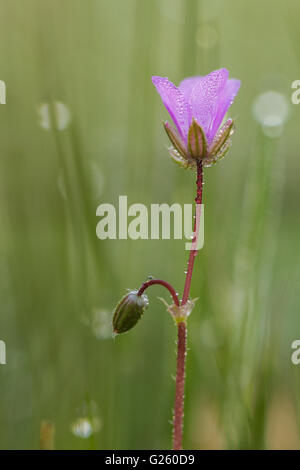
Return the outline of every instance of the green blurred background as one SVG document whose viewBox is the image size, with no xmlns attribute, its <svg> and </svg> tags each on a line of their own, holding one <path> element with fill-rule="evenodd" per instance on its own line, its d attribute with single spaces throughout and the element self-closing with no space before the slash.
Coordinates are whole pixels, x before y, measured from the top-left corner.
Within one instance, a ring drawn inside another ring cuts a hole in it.
<svg viewBox="0 0 300 470">
<path fill-rule="evenodd" d="M 142 321 L 128 334 L 112 339 L 110 325 L 112 308 L 128 288 L 137 288 L 149 275 L 164 278 L 182 292 L 187 255 L 182 240 L 99 240 L 96 236 L 96 207 L 103 202 L 117 204 L 119 195 L 128 195 L 128 203 L 190 203 L 194 196 L 194 173 L 178 169 L 169 159 L 166 148 L 167 141 L 161 123 L 167 114 L 151 82 L 151 75 L 167 76 L 176 83 L 188 75 L 203 75 L 224 65 L 233 77 L 241 79 L 242 87 L 229 115 L 237 118 L 237 129 L 229 156 L 220 164 L 205 171 L 205 244 L 197 258 L 190 297 L 200 297 L 189 320 L 184 447 L 189 448 L 300 448 L 300 368 L 291 363 L 291 342 L 300 338 L 299 292 L 300 234 L 299 211 L 299 132 L 300 108 L 291 103 L 291 82 L 300 78 L 298 19 L 300 15 L 299 1 L 171 0 L 0 0 L 0 79 L 7 83 L 7 105 L 0 105 L 0 252 L 0 338 L 6 342 L 7 364 L 0 366 L 0 448 L 5 449 L 39 449 L 41 422 L 49 419 L 55 429 L 55 449 L 170 449 L 174 389 L 176 329 L 157 296 L 169 297 L 158 286 L 149 290 L 150 306 Z"/>
</svg>

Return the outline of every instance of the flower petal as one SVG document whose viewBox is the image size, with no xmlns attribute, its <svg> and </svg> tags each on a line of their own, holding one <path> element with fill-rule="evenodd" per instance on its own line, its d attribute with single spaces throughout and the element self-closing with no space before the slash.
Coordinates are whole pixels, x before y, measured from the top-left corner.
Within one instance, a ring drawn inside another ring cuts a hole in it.
<svg viewBox="0 0 300 470">
<path fill-rule="evenodd" d="M 179 132 L 181 136 L 186 143 L 188 131 L 189 126 L 190 112 L 189 106 L 184 97 L 181 91 L 171 82 L 165 77 L 153 76 L 152 81 L 161 97 L 164 104 Z"/>
<path fill-rule="evenodd" d="M 179 86 L 180 91 L 182 92 L 184 96 L 186 101 L 189 103 L 191 93 L 194 87 L 198 82 L 200 80 L 204 77 L 201 76 L 196 76 L 192 77 L 189 77 L 181 81 L 180 85 Z"/>
<path fill-rule="evenodd" d="M 241 84 L 240 80 L 231 79 L 227 81 L 227 82 L 220 98 L 218 102 L 218 106 L 216 111 L 216 115 L 213 124 L 211 133 L 213 138 L 218 130 L 221 124 L 226 113 L 233 102 L 236 95 L 237 94 Z"/>
<path fill-rule="evenodd" d="M 200 78 L 195 84 L 190 94 L 189 103 L 191 107 L 192 117 L 196 119 L 198 123 L 204 130 L 208 143 L 210 143 L 213 138 L 212 129 L 215 118 L 215 114 L 219 104 L 220 97 L 225 87 L 229 74 L 228 70 L 223 68 L 212 72 L 205 76 Z"/>
</svg>

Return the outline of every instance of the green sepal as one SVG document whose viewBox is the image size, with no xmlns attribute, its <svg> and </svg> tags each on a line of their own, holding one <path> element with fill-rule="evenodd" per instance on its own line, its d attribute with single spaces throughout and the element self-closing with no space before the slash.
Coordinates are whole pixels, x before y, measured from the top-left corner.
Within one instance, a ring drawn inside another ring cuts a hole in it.
<svg viewBox="0 0 300 470">
<path fill-rule="evenodd" d="M 213 141 L 209 148 L 208 153 L 208 157 L 213 157 L 217 155 L 222 149 L 226 144 L 227 140 L 229 139 L 232 134 L 234 130 L 234 120 L 230 119 L 226 121 L 226 122 L 218 132 L 213 140 Z"/>
<path fill-rule="evenodd" d="M 178 152 L 182 158 L 187 159 L 187 150 L 185 145 L 181 138 L 177 133 L 175 129 L 166 121 L 163 124 L 165 130 L 169 138 L 169 139 L 173 146 Z"/>
<path fill-rule="evenodd" d="M 181 156 L 177 150 L 173 147 L 169 147 L 168 149 L 170 157 L 171 157 L 172 161 L 178 165 L 182 168 L 186 169 L 192 167 L 191 163 L 183 158 Z"/>
<path fill-rule="evenodd" d="M 205 158 L 206 154 L 207 145 L 206 138 L 204 132 L 202 128 L 194 118 L 189 128 L 188 137 L 188 148 L 190 156 L 197 159 Z"/>
</svg>

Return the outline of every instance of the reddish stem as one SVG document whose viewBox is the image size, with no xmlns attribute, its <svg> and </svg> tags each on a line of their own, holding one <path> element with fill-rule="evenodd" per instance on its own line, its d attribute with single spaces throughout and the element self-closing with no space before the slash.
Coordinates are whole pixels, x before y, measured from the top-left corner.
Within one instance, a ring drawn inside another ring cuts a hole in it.
<svg viewBox="0 0 300 470">
<path fill-rule="evenodd" d="M 177 361 L 176 384 L 175 396 L 174 415 L 173 448 L 174 450 L 178 450 L 182 449 L 183 426 L 184 408 L 185 367 L 186 349 L 186 322 L 179 322 L 178 325 Z M 195 200 L 196 204 L 196 213 L 194 225 L 194 234 L 195 234 L 193 242 L 196 241 L 195 245 L 197 248 L 198 232 L 199 230 L 200 214 L 197 210 L 197 205 L 203 204 L 202 203 L 203 171 L 202 163 L 200 159 L 197 163 L 197 178 L 196 182 L 197 186 L 197 191 Z M 190 253 L 182 301 L 180 306 L 184 306 L 187 302 L 189 297 L 192 277 L 195 257 L 196 257 L 198 250 L 193 248 Z"/>
<path fill-rule="evenodd" d="M 171 295 L 175 304 L 175 305 L 179 306 L 179 302 L 177 294 L 174 288 L 167 282 L 163 280 L 159 279 L 151 279 L 151 280 L 144 282 L 140 288 L 137 295 L 141 297 L 142 294 L 149 286 L 159 284 L 157 285 L 161 285 L 166 288 L 167 288 Z"/>
<path fill-rule="evenodd" d="M 178 324 L 177 359 L 176 386 L 175 393 L 174 416 L 173 427 L 174 425 L 173 436 L 173 450 L 182 450 L 183 425 L 184 409 L 184 397 L 185 375 L 186 341 L 187 330 L 185 321 L 180 321 Z M 201 160 L 197 160 L 197 181 L 196 179 L 197 191 L 195 200 L 196 206 L 196 213 L 194 225 L 194 237 L 193 242 L 196 248 L 191 249 L 188 262 L 188 266 L 181 305 L 184 306 L 187 302 L 189 297 L 195 257 L 197 254 L 197 243 L 200 218 L 200 214 L 197 210 L 197 206 L 202 204 L 203 169 Z M 175 304 L 179 307 L 180 305 L 176 292 L 172 286 L 166 281 L 159 279 L 152 279 L 142 284 L 138 292 L 139 297 L 149 286 L 158 284 L 168 289 L 172 297 Z"/>
<path fill-rule="evenodd" d="M 181 450 L 182 448 L 183 427 L 184 407 L 184 396 L 185 374 L 186 341 L 186 322 L 179 322 L 178 326 L 177 359 L 176 387 L 175 395 L 174 418 L 173 427 L 174 425 L 173 438 L 173 450 Z"/>
<path fill-rule="evenodd" d="M 194 263 L 195 258 L 198 252 L 198 249 L 191 249 L 188 263 L 188 267 L 186 276 L 185 283 L 181 305 L 185 305 L 189 297 L 191 285 Z M 197 160 L 197 178 L 196 182 L 197 188 L 197 192 L 195 200 L 196 206 L 196 213 L 197 211 L 197 205 L 202 205 L 202 199 L 203 177 L 203 169 L 201 160 Z M 197 214 L 194 223 L 194 233 L 196 234 L 193 241 L 194 242 L 197 237 L 196 230 L 199 226 L 199 220 L 197 220 Z"/>
</svg>

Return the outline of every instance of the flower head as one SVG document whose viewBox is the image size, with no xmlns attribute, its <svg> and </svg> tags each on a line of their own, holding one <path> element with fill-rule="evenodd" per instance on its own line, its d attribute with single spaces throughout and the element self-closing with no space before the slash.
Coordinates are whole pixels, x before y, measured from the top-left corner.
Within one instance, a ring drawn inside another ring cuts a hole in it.
<svg viewBox="0 0 300 470">
<path fill-rule="evenodd" d="M 186 168 L 196 166 L 196 160 L 201 159 L 204 166 L 210 166 L 225 156 L 230 146 L 231 141 L 230 137 L 234 130 L 234 122 L 231 118 L 220 128 L 222 122 L 227 111 L 233 102 L 240 86 L 240 81 L 235 79 L 229 79 L 229 71 L 223 68 L 212 72 L 206 76 L 201 76 L 186 78 L 177 87 L 165 77 L 152 76 L 152 81 L 158 92 L 177 129 L 165 121 L 164 126 L 172 145 L 169 149 L 170 156 L 177 163 Z"/>
</svg>

